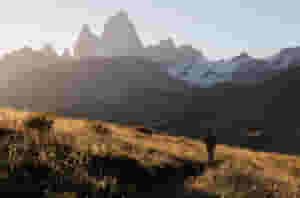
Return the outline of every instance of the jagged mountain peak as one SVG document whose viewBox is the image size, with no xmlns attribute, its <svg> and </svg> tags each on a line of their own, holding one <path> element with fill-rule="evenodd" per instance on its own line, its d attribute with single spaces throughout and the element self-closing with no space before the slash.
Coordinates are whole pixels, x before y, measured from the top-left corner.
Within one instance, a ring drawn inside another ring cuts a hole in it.
<svg viewBox="0 0 300 198">
<path fill-rule="evenodd" d="M 91 33 L 91 29 L 89 25 L 90 24 L 83 24 L 81 30 L 81 32 Z"/>
<path fill-rule="evenodd" d="M 294 47 L 284 48 L 280 50 L 279 54 L 288 54 L 299 53 L 300 51 L 300 46 L 296 46 L 298 47 Z"/>
<path fill-rule="evenodd" d="M 78 57 L 95 56 L 109 57 L 118 56 L 141 56 L 149 58 L 155 61 L 166 61 L 179 63 L 203 61 L 204 57 L 202 52 L 194 48 L 190 45 L 185 45 L 177 47 L 173 38 L 169 37 L 165 40 L 161 40 L 158 45 L 149 46 L 145 48 L 137 33 L 135 26 L 131 21 L 128 14 L 125 10 L 120 10 L 119 12 L 109 18 L 104 25 L 104 30 L 101 36 L 97 36 L 91 32 L 89 25 L 85 24 L 83 25 L 78 38 L 74 46 L 74 56 Z"/>
<path fill-rule="evenodd" d="M 70 48 L 65 48 L 63 52 L 62 57 L 67 57 L 65 58 L 71 57 L 71 53 L 69 49 Z"/>
<path fill-rule="evenodd" d="M 127 12 L 123 10 L 120 10 L 118 13 L 108 18 L 108 19 L 104 25 L 104 32 L 106 28 L 107 29 L 108 29 L 112 26 L 122 26 L 122 28 L 126 27 L 127 26 L 130 28 L 136 29 L 135 28 L 132 22 L 130 21 L 129 16 Z"/>
<path fill-rule="evenodd" d="M 128 55 L 135 56 L 139 54 L 143 48 L 143 45 L 137 33 L 136 29 L 134 25 L 130 20 L 126 11 L 121 10 L 115 15 L 110 17 L 107 21 L 104 26 L 104 30 L 100 40 L 101 44 L 99 48 L 98 52 L 100 56 L 126 56 Z"/>
<path fill-rule="evenodd" d="M 100 38 L 99 40 L 98 36 L 93 33 L 92 32 L 90 26 L 87 24 L 83 24 L 81 30 L 77 39 L 75 42 L 74 47 L 74 56 L 77 57 L 95 56 L 99 42 Z"/>
<path fill-rule="evenodd" d="M 250 57 L 248 53 L 245 51 L 244 51 L 240 53 L 240 57 Z"/>
<path fill-rule="evenodd" d="M 123 9 L 122 9 L 120 10 L 119 10 L 115 16 L 116 17 L 120 18 L 129 19 L 129 17 L 128 12 Z"/>
<path fill-rule="evenodd" d="M 175 49 L 176 47 L 174 40 L 170 37 L 169 38 L 165 40 L 161 40 L 159 46 L 162 48 Z"/>
<path fill-rule="evenodd" d="M 80 31 L 78 40 L 87 39 L 94 39 L 98 37 L 93 33 L 92 32 L 89 24 L 83 24 L 81 28 L 81 31 Z"/>
<path fill-rule="evenodd" d="M 253 57 L 249 56 L 250 55 L 246 52 L 244 51 L 239 54 L 241 55 L 236 56 L 231 59 L 232 62 L 244 60 L 246 60 L 255 59 Z"/>
<path fill-rule="evenodd" d="M 41 50 L 42 53 L 47 56 L 57 56 L 56 50 L 54 48 L 50 43 L 46 43 L 48 44 L 45 44 Z"/>
</svg>

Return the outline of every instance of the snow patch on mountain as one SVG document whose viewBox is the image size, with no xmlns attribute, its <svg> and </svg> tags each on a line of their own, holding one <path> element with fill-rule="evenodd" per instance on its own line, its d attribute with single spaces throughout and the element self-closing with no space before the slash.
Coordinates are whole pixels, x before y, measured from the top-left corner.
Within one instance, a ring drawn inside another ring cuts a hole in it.
<svg viewBox="0 0 300 198">
<path fill-rule="evenodd" d="M 223 82 L 229 80 L 231 80 L 231 74 L 232 72 L 238 65 L 233 62 L 229 61 L 218 61 L 214 62 L 210 61 L 202 61 L 202 62 L 186 64 L 184 65 L 176 65 L 172 67 L 169 68 L 169 73 L 172 77 L 186 81 L 187 81 L 188 84 L 195 86 L 205 87 L 209 87 L 214 85 L 218 82 Z"/>
<path fill-rule="evenodd" d="M 214 85 L 219 82 L 230 81 L 237 83 L 241 83 L 243 82 L 250 83 L 254 83 L 259 81 L 264 80 L 268 73 L 277 72 L 287 68 L 291 66 L 300 65 L 300 47 L 296 47 L 294 48 L 289 48 L 283 49 L 278 53 L 273 56 L 267 57 L 263 59 L 260 59 L 249 56 L 248 54 L 244 52 L 237 56 L 230 59 L 217 61 L 210 61 L 203 59 L 204 60 L 192 63 L 175 65 L 175 66 L 169 68 L 169 74 L 173 77 L 179 79 L 184 80 L 188 83 L 194 86 L 206 87 L 210 87 Z"/>
</svg>

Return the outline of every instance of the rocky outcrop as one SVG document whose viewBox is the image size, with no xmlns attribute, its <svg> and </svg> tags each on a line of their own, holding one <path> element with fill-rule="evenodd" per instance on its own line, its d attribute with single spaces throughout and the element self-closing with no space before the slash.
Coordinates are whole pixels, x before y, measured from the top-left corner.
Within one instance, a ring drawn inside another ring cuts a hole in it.
<svg viewBox="0 0 300 198">
<path fill-rule="evenodd" d="M 46 67 L 50 64 L 56 62 L 59 58 L 54 48 L 50 45 L 46 45 L 41 49 L 39 50 L 33 49 L 27 46 L 25 46 L 22 48 L 11 52 L 6 54 L 0 61 L 0 66 L 6 68 L 7 73 L 4 75 L 6 75 L 8 79 L 14 79 L 15 77 L 16 71 L 19 72 L 28 71 L 26 72 L 32 71 L 33 68 L 39 68 Z M 4 79 L 3 76 L 1 76 L 1 79 Z"/>
<path fill-rule="evenodd" d="M 166 40 L 161 40 L 159 46 L 160 48 L 165 49 L 175 49 L 176 47 L 174 42 L 173 39 L 169 38 Z"/>
<path fill-rule="evenodd" d="M 121 56 L 139 56 L 146 57 L 155 61 L 166 61 L 179 63 L 183 63 L 187 61 L 192 62 L 198 61 L 204 59 L 202 52 L 193 48 L 192 46 L 184 45 L 177 48 L 172 38 L 169 38 L 165 40 L 161 40 L 158 45 L 150 46 L 144 48 L 134 25 L 130 20 L 127 13 L 125 11 L 121 11 L 108 19 L 107 24 L 105 22 L 103 34 L 99 37 L 91 32 L 89 25 L 84 25 L 74 46 L 74 57 L 102 56 L 106 57 Z"/>
<path fill-rule="evenodd" d="M 158 45 L 153 45 L 146 48 L 145 49 L 142 56 L 148 57 L 153 60 L 158 61 L 166 61 L 173 62 L 177 64 L 183 64 L 199 62 L 200 62 L 206 59 L 205 58 L 202 53 L 202 52 L 196 49 L 189 45 L 184 45 L 177 47 L 174 42 L 173 39 L 169 38 L 166 40 L 161 40 Z"/>
<path fill-rule="evenodd" d="M 62 55 L 62 58 L 66 58 L 67 59 L 71 58 L 71 53 L 69 49 L 67 48 L 65 48 Z"/>
<path fill-rule="evenodd" d="M 272 68 L 277 69 L 287 69 L 289 65 L 298 65 L 300 62 L 300 47 L 296 47 L 292 48 L 285 48 L 280 50 L 280 52 L 271 57 L 269 61 L 270 61 L 270 65 L 272 65 Z"/>
<path fill-rule="evenodd" d="M 45 56 L 52 57 L 56 57 L 58 56 L 56 52 L 56 51 L 52 45 L 48 43 L 49 44 L 47 44 L 40 50 Z"/>
<path fill-rule="evenodd" d="M 177 57 L 178 61 L 181 61 L 179 60 L 186 62 L 186 60 L 191 60 L 189 61 L 196 63 L 194 62 L 199 62 L 206 61 L 207 59 L 200 50 L 194 48 L 190 45 L 183 45 L 179 47 L 178 50 L 179 57 Z"/>
<path fill-rule="evenodd" d="M 166 39 L 168 40 L 161 40 L 159 44 L 158 45 L 150 46 L 145 49 L 143 53 L 143 56 L 148 57 L 156 61 L 170 61 L 175 59 L 177 55 L 177 50 L 174 41 L 170 38 Z"/>
<path fill-rule="evenodd" d="M 114 16 L 110 17 L 107 22 L 104 26 L 104 31 L 101 37 L 100 42 L 100 46 L 97 52 L 97 55 L 102 56 L 135 56 L 143 50 L 143 45 L 141 41 L 138 36 L 136 29 L 132 22 L 130 21 L 126 12 L 121 11 Z"/>
<path fill-rule="evenodd" d="M 79 35 L 79 36 L 74 45 L 74 56 L 79 58 L 91 56 L 96 56 L 99 46 L 99 39 L 96 35 L 91 32 L 89 25 L 85 24 L 84 24 Z"/>
</svg>

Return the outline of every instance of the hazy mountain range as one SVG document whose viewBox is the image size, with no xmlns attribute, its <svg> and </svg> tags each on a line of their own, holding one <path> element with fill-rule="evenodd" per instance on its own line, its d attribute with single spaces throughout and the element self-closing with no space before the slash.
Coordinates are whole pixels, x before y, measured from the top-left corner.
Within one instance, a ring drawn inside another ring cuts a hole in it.
<svg viewBox="0 0 300 198">
<path fill-rule="evenodd" d="M 163 62 L 167 63 L 169 73 L 171 77 L 187 81 L 191 86 L 209 87 L 213 86 L 217 83 L 227 81 L 231 81 L 239 83 L 255 83 L 270 78 L 270 75 L 288 67 L 290 65 L 299 63 L 300 59 L 299 48 L 289 48 L 281 50 L 280 52 L 270 57 L 259 59 L 249 56 L 245 51 L 235 57 L 225 60 L 212 61 L 205 57 L 201 51 L 196 49 L 189 45 L 176 46 L 174 41 L 170 38 L 160 41 L 157 45 L 149 46 L 144 46 L 138 35 L 135 27 L 129 18 L 127 12 L 122 11 L 109 18 L 104 26 L 104 30 L 103 34 L 99 36 L 93 33 L 88 25 L 83 25 L 82 29 L 74 45 L 74 56 L 80 58 L 92 56 L 110 57 L 119 56 L 126 56 L 145 57 L 153 61 Z"/>
<path fill-rule="evenodd" d="M 121 11 L 108 19 L 104 26 L 104 32 L 99 36 L 93 33 L 88 24 L 84 24 L 74 45 L 74 56 L 80 58 L 92 56 L 110 57 L 119 56 L 139 56 L 146 57 L 154 61 L 160 61 L 176 63 L 184 63 L 187 61 L 194 61 L 198 59 L 204 59 L 202 52 L 189 45 L 185 45 L 177 47 L 172 39 L 170 38 L 160 41 L 159 44 L 151 46 L 144 46 L 138 35 L 135 27 L 129 18 L 127 12 Z"/>
<path fill-rule="evenodd" d="M 116 57 L 129 56 L 146 58 L 152 61 L 161 63 L 163 71 L 166 67 L 171 78 L 173 78 L 186 81 L 190 86 L 203 87 L 211 87 L 219 83 L 225 82 L 242 83 L 256 83 L 271 78 L 272 75 L 300 62 L 300 47 L 283 49 L 279 52 L 269 57 L 259 59 L 254 57 L 249 56 L 246 52 L 242 52 L 240 55 L 224 60 L 211 61 L 200 50 L 196 49 L 189 45 L 176 46 L 174 41 L 170 38 L 161 41 L 156 45 L 148 46 L 144 46 L 137 33 L 135 26 L 130 20 L 128 15 L 125 11 L 120 11 L 115 15 L 110 17 L 105 24 L 102 35 L 96 35 L 87 24 L 83 25 L 81 30 L 73 46 L 73 57 L 67 47 L 62 56 L 58 56 L 53 47 L 49 44 L 40 50 L 34 50 L 26 46 L 22 49 L 16 50 L 6 55 L 0 64 L 11 66 L 7 67 L 7 71 L 12 71 L 9 76 L 3 74 L 3 79 L 9 79 L 14 78 L 14 71 L 18 70 L 18 72 L 25 70 L 31 71 L 31 67 L 42 67 L 51 63 L 58 61 L 70 59 L 79 59 L 98 56 L 101 57 Z M 20 67 L 17 65 L 25 65 Z"/>
<path fill-rule="evenodd" d="M 245 53 L 241 53 L 241 55 L 231 58 L 233 59 L 218 61 L 204 61 L 199 63 L 191 64 L 180 65 L 176 65 L 170 68 L 170 73 L 173 77 L 187 81 L 191 84 L 196 86 L 205 87 L 209 87 L 213 86 L 217 83 L 228 81 L 239 84 L 242 83 L 257 83 L 271 78 L 275 74 L 292 66 L 300 63 L 300 48 L 296 47 L 297 48 L 287 48 L 282 50 L 278 53 L 271 57 L 260 59 L 252 57 Z"/>
<path fill-rule="evenodd" d="M 4 105 L 25 106 L 37 111 L 54 111 L 74 116 L 75 115 L 96 119 L 141 122 L 152 127 L 169 129 L 177 132 L 197 134 L 197 129 L 211 125 L 223 128 L 236 128 L 248 126 L 263 126 L 270 129 L 289 128 L 293 130 L 300 126 L 293 115 L 298 112 L 299 62 L 300 48 L 287 48 L 272 56 L 261 59 L 254 58 L 245 53 L 227 60 L 212 61 L 207 59 L 200 51 L 188 46 L 175 47 L 171 39 L 161 42 L 156 46 L 144 47 L 136 36 L 131 35 L 136 33 L 126 14 L 120 13 L 115 18 L 111 19 L 112 23 L 124 23 L 123 28 L 128 27 L 131 36 L 126 35 L 124 39 L 130 38 L 134 42 L 129 45 L 124 41 L 119 42 L 122 47 L 118 48 L 117 42 L 106 48 L 99 47 L 103 40 L 91 32 L 88 26 L 84 26 L 74 47 L 74 57 L 67 48 L 60 57 L 50 45 L 40 50 L 34 50 L 28 47 L 23 48 L 6 55 L 0 62 L 1 72 L 0 88 L 1 94 L 0 103 Z M 107 25 L 108 29 L 104 35 L 110 35 L 111 39 L 106 36 L 105 44 L 114 41 L 114 33 L 109 33 L 117 25 Z M 121 29 L 116 36 L 120 38 Z M 99 52 L 106 53 L 100 56 Z"/>
<path fill-rule="evenodd" d="M 82 116 L 94 119 L 140 122 L 152 127 L 160 127 L 185 132 L 185 128 L 196 129 L 217 123 L 218 127 L 225 128 L 251 126 L 276 127 L 291 128 L 295 129 L 299 125 L 295 115 L 298 111 L 297 105 L 299 100 L 298 88 L 299 84 L 299 74 L 300 68 L 296 65 L 292 65 L 287 69 L 277 73 L 273 73 L 269 80 L 257 83 L 246 84 L 227 82 L 218 83 L 214 88 L 203 88 L 191 87 L 187 82 L 170 77 L 163 63 L 154 62 L 142 57 L 116 57 L 112 58 L 90 57 L 77 60 L 61 60 L 44 67 L 37 67 L 29 71 L 16 73 L 15 79 L 10 79 L 7 85 L 1 84 L 1 96 L 0 101 L 2 105 L 14 105 L 20 107 L 26 107 L 38 111 L 52 111 L 74 116 Z"/>
</svg>

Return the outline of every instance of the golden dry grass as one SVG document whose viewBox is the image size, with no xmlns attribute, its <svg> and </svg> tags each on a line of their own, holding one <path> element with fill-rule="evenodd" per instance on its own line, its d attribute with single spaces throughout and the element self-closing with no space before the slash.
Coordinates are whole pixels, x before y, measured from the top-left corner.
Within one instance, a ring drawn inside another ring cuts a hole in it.
<svg viewBox="0 0 300 198">
<path fill-rule="evenodd" d="M 142 126 L 132 126 L 106 122 L 102 121 L 93 121 L 74 119 L 56 116 L 52 113 L 50 118 L 56 120 L 54 125 L 56 136 L 59 142 L 70 144 L 82 150 L 88 150 L 90 144 L 99 147 L 99 152 L 110 152 L 114 155 L 125 155 L 139 160 L 145 164 L 158 164 L 165 162 L 176 163 L 174 156 L 181 159 L 188 159 L 197 162 L 207 162 L 207 155 L 204 144 L 199 140 L 192 139 L 185 137 L 177 137 L 169 136 L 164 133 L 159 133 L 150 135 L 137 131 L 136 128 Z M 225 179 L 235 174 L 247 175 L 262 181 L 262 182 L 270 180 L 287 184 L 292 192 L 299 190 L 300 182 L 300 157 L 274 153 L 257 152 L 245 149 L 234 148 L 224 145 L 217 145 L 216 154 L 216 158 L 222 162 L 218 167 L 212 168 L 206 171 L 205 175 L 197 178 L 189 184 L 189 188 L 199 189 L 207 191 L 220 192 L 224 193 L 231 190 L 232 186 L 225 182 L 219 184 L 213 178 L 219 177 Z M 11 108 L 0 108 L 1 120 L 0 127 L 5 127 L 14 128 L 17 119 L 18 123 L 17 128 L 22 131 L 24 128 L 21 121 L 25 120 L 34 115 L 41 115 L 41 113 L 17 111 Z M 101 134 L 92 127 L 96 125 L 101 125 L 110 132 L 107 134 Z"/>
</svg>

